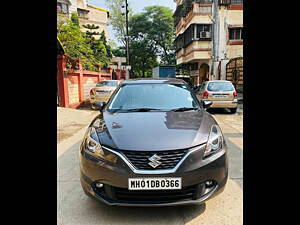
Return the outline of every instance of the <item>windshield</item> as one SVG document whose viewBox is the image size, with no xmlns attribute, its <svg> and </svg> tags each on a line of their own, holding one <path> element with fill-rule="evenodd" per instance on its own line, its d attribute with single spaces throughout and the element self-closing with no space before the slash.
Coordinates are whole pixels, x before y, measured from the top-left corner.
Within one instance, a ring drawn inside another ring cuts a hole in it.
<svg viewBox="0 0 300 225">
<path fill-rule="evenodd" d="M 128 110 L 146 108 L 150 109 L 165 110 L 171 110 L 184 107 L 187 108 L 197 108 L 199 107 L 198 103 L 193 96 L 186 85 L 182 84 L 139 84 L 135 85 L 126 85 L 120 88 L 112 100 L 110 106 L 109 104 L 108 110 Z"/>
<path fill-rule="evenodd" d="M 96 87 L 107 86 L 114 87 L 118 86 L 118 82 L 116 81 L 103 81 L 98 83 L 97 82 Z"/>
<path fill-rule="evenodd" d="M 233 85 L 231 83 L 227 82 L 210 82 L 208 85 L 207 90 L 210 91 L 234 91 Z"/>
</svg>

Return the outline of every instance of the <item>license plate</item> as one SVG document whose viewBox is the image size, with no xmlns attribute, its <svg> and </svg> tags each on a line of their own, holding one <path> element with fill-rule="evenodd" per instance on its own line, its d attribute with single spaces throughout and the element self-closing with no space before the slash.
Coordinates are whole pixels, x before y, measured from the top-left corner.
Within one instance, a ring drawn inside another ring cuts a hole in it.
<svg viewBox="0 0 300 225">
<path fill-rule="evenodd" d="M 180 178 L 129 178 L 128 181 L 128 189 L 131 190 L 156 190 L 177 189 L 181 189 L 182 185 L 182 179 Z"/>
<path fill-rule="evenodd" d="M 227 98 L 229 96 L 225 95 L 214 95 L 214 98 Z"/>
</svg>

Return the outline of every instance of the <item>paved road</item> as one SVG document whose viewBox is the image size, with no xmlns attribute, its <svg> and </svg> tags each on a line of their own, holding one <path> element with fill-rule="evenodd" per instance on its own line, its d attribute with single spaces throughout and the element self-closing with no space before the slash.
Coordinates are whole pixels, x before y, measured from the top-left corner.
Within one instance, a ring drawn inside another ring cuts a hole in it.
<svg viewBox="0 0 300 225">
<path fill-rule="evenodd" d="M 79 180 L 78 150 L 83 131 L 64 141 L 64 144 L 59 144 L 60 153 L 57 160 L 58 164 L 58 225 L 69 225 L 112 224 L 141 225 L 139 224 L 156 225 L 160 224 L 167 225 L 181 225 L 185 224 L 192 225 L 242 225 L 243 212 L 242 203 L 243 199 L 242 192 L 243 181 L 242 168 L 242 157 L 243 153 L 242 142 L 242 115 L 237 114 L 232 115 L 222 111 L 214 111 L 212 113 L 219 123 L 227 141 L 229 148 L 229 174 L 230 178 L 223 193 L 213 199 L 202 205 L 153 208 L 112 207 L 105 205 L 86 196 L 82 191 Z"/>
</svg>

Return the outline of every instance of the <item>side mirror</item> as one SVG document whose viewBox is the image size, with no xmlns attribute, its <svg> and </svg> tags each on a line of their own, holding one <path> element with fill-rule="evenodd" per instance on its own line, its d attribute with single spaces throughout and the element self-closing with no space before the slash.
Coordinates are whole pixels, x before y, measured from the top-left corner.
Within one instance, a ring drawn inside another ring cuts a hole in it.
<svg viewBox="0 0 300 225">
<path fill-rule="evenodd" d="M 192 89 L 192 90 L 195 94 L 196 92 L 197 94 L 198 88 L 197 86 L 193 86 Z"/>
<path fill-rule="evenodd" d="M 94 107 L 99 110 L 102 111 L 106 105 L 106 103 L 104 102 L 94 102 Z"/>
<path fill-rule="evenodd" d="M 213 103 L 212 101 L 203 101 L 202 100 L 204 109 L 206 109 L 210 107 Z"/>
</svg>

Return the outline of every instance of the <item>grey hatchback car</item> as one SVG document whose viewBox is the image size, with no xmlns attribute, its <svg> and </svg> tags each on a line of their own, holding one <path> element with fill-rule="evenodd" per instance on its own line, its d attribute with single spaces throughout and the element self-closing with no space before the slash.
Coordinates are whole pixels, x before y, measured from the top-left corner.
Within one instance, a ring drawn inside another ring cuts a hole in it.
<svg viewBox="0 0 300 225">
<path fill-rule="evenodd" d="M 100 110 L 100 114 L 91 122 L 81 144 L 79 152 L 80 159 L 81 183 L 84 192 L 88 195 L 110 205 L 127 206 L 164 206 L 190 204 L 200 204 L 222 192 L 228 179 L 228 169 L 227 148 L 225 140 L 216 120 L 204 109 L 209 106 L 199 101 L 190 88 L 183 80 L 175 79 L 138 79 L 124 81 L 114 92 L 108 103 L 96 103 Z"/>
</svg>

